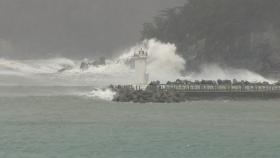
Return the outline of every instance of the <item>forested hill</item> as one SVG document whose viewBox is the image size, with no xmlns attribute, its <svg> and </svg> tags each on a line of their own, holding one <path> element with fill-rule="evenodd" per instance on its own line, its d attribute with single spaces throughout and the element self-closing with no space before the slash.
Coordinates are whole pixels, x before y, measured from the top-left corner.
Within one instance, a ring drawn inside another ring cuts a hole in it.
<svg viewBox="0 0 280 158">
<path fill-rule="evenodd" d="M 175 43 L 180 54 L 187 60 L 187 68 L 191 68 L 194 70 L 204 63 L 216 63 L 227 66 L 238 68 L 246 68 L 250 70 L 264 74 L 271 72 L 280 71 L 280 0 L 189 0 L 184 6 L 162 10 L 152 23 L 145 23 L 142 32 L 142 39 L 156 38 L 161 41 Z"/>
</svg>

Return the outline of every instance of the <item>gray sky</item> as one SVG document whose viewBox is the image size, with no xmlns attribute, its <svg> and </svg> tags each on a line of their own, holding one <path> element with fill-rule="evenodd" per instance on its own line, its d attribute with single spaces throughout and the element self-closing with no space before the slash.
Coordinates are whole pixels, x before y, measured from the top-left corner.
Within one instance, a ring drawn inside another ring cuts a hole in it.
<svg viewBox="0 0 280 158">
<path fill-rule="evenodd" d="M 79 58 L 101 56 L 111 56 L 115 52 L 119 52 L 139 41 L 140 36 L 140 31 L 144 22 L 150 22 L 153 16 L 156 16 L 160 10 L 170 7 L 179 6 L 183 4 L 186 0 L 0 0 L 0 57 L 19 58 L 30 58 L 60 57 Z"/>
</svg>

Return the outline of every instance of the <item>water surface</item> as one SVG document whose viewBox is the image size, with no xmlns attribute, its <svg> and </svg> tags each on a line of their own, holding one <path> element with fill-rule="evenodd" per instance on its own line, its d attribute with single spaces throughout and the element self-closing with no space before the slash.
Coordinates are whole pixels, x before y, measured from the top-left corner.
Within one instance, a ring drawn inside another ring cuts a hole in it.
<svg viewBox="0 0 280 158">
<path fill-rule="evenodd" d="M 252 101 L 199 101 L 176 104 L 151 104 L 114 103 L 78 95 L 78 93 L 90 91 L 91 87 L 0 87 L 0 157 L 7 158 L 110 158 L 233 158 L 275 158 L 280 157 L 280 100 Z"/>
</svg>

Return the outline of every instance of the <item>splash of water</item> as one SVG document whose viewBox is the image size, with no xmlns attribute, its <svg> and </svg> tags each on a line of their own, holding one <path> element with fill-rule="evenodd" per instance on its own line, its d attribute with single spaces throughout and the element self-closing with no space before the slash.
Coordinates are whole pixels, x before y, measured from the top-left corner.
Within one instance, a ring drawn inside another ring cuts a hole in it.
<svg viewBox="0 0 280 158">
<path fill-rule="evenodd" d="M 39 60 L 14 60 L 0 59 L 0 72 L 10 72 L 11 74 L 15 73 L 22 74 L 47 74 L 56 73 L 63 69 L 71 69 L 75 67 L 75 62 L 69 59 L 63 58 L 53 58 L 55 59 Z"/>
<path fill-rule="evenodd" d="M 225 80 L 231 80 L 235 79 L 240 80 L 245 80 L 251 82 L 271 82 L 269 83 L 275 82 L 275 81 L 267 79 L 260 75 L 256 73 L 252 72 L 248 70 L 243 69 L 223 68 L 219 66 L 216 64 L 207 64 L 209 65 L 205 65 L 201 66 L 200 70 L 202 70 L 198 73 L 192 73 L 188 74 L 185 78 L 191 80 L 216 80 L 220 79 Z"/>
<path fill-rule="evenodd" d="M 199 80 L 203 79 L 207 80 L 228 79 L 247 80 L 252 82 L 257 81 L 269 81 L 260 75 L 247 70 L 228 68 L 222 68 L 217 65 L 205 65 L 201 67 L 201 71 L 198 73 L 185 73 L 188 75 L 182 75 L 182 72 L 185 71 L 185 66 L 186 62 L 183 58 L 176 54 L 176 45 L 168 43 L 163 43 L 154 39 L 146 40 L 129 49 L 130 50 L 125 51 L 118 57 L 111 60 L 106 60 L 106 65 L 92 66 L 87 70 L 84 71 L 80 70 L 80 61 L 76 61 L 64 58 L 43 60 L 25 60 L 27 61 L 14 60 L 0 59 L 0 77 L 3 75 L 24 75 L 39 81 L 49 82 L 53 81 L 63 83 L 68 83 L 79 85 L 85 83 L 99 85 L 102 81 L 102 85 L 117 84 L 128 84 L 133 83 L 134 77 L 134 70 L 131 65 L 131 58 L 135 52 L 139 50 L 139 47 L 145 47 L 149 53 L 147 70 L 150 75 L 150 80 L 159 80 L 163 82 L 170 81 L 178 79 Z"/>
<path fill-rule="evenodd" d="M 183 58 L 176 54 L 176 46 L 173 44 L 169 44 L 171 43 L 164 44 L 160 42 L 154 40 L 150 40 L 148 43 L 148 52 L 150 52 L 150 55 L 148 61 L 148 71 L 150 74 L 152 80 L 162 80 L 160 81 L 174 80 L 182 76 L 182 73 L 185 69 L 185 61 Z"/>
<path fill-rule="evenodd" d="M 84 96 L 92 98 L 104 100 L 108 101 L 112 101 L 114 97 L 116 94 L 116 92 L 115 92 L 110 89 L 96 89 L 91 92 L 87 94 L 83 94 L 82 96 Z"/>
<path fill-rule="evenodd" d="M 231 80 L 235 79 L 240 80 L 246 80 L 252 82 L 264 82 L 262 81 L 271 82 L 275 82 L 275 81 L 267 79 L 262 76 L 258 74 L 245 69 L 223 68 L 216 64 L 201 65 L 200 72 L 194 72 L 188 73 L 187 71 L 185 76 L 181 73 L 185 71 L 185 67 L 186 61 L 182 57 L 176 54 L 176 45 L 168 43 L 163 43 L 154 39 L 150 39 L 152 40 L 147 40 L 140 44 L 134 47 L 127 53 L 122 54 L 119 59 L 127 59 L 132 56 L 135 51 L 139 50 L 139 47 L 145 46 L 149 54 L 147 71 L 148 71 L 151 80 L 158 80 L 163 82 L 170 81 L 178 79 L 199 80 L 210 80 L 227 79 Z"/>
<path fill-rule="evenodd" d="M 147 71 L 149 74 L 151 80 L 158 80 L 163 81 L 174 80 L 180 77 L 181 77 L 182 73 L 185 69 L 185 61 L 183 58 L 176 54 L 177 49 L 175 45 L 170 43 L 163 43 L 154 39 L 150 39 L 152 40 L 146 40 L 139 44 L 131 48 L 128 52 L 121 55 L 118 59 L 118 61 L 125 61 L 130 60 L 134 53 L 140 50 L 140 48 L 145 48 L 149 55 L 148 57 L 147 66 Z"/>
</svg>

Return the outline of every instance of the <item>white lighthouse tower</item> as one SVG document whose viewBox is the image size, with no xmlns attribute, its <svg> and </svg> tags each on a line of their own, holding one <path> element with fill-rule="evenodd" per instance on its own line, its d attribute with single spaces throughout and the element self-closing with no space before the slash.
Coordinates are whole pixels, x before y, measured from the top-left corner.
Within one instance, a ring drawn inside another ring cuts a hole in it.
<svg viewBox="0 0 280 158">
<path fill-rule="evenodd" d="M 142 49 L 141 50 L 135 53 L 133 57 L 135 64 L 135 85 L 147 85 L 149 80 L 149 75 L 146 73 L 147 69 L 147 61 L 148 53 Z"/>
</svg>

